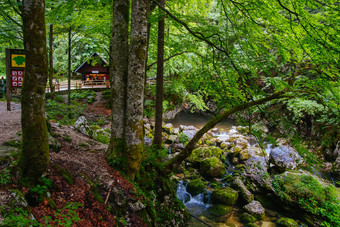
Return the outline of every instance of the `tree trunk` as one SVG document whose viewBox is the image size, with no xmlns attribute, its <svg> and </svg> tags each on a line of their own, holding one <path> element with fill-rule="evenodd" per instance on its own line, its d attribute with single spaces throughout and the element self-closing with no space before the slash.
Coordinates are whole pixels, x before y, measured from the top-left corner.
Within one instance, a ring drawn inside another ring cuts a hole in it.
<svg viewBox="0 0 340 227">
<path fill-rule="evenodd" d="M 164 63 L 164 13 L 160 9 L 161 17 L 158 22 L 158 36 L 157 69 L 156 90 L 156 108 L 155 119 L 156 117 L 155 126 L 155 130 L 154 139 L 153 143 L 158 147 L 156 148 L 161 148 L 162 142 L 162 127 L 163 119 L 162 121 L 163 109 L 163 85 Z M 165 5 L 165 0 L 160 0 L 160 4 L 163 8 Z"/>
<path fill-rule="evenodd" d="M 29 181 L 36 184 L 38 180 L 47 169 L 49 158 L 48 134 L 47 130 L 44 105 L 45 103 L 45 91 L 48 74 L 48 61 L 46 44 L 45 17 L 45 1 L 41 0 L 31 1 L 27 0 L 23 0 L 22 14 L 23 20 L 23 26 L 24 42 L 26 58 L 26 63 L 25 76 L 22 89 L 21 101 L 22 115 L 21 113 L 22 133 L 22 149 L 19 160 L 19 166 L 22 172 L 22 177 L 28 177 Z"/>
<path fill-rule="evenodd" d="M 71 94 L 71 33 L 72 29 L 70 26 L 68 36 L 68 105 L 72 104 L 71 103 L 70 92 Z"/>
<path fill-rule="evenodd" d="M 145 64 L 147 41 L 147 21 L 149 0 L 132 0 L 131 25 L 131 32 L 129 54 L 129 58 L 127 92 L 126 126 L 125 133 L 126 144 L 127 166 L 126 172 L 131 179 L 134 179 L 139 170 L 142 158 L 142 153 L 144 144 L 143 123 L 143 109 L 144 87 Z"/>
<path fill-rule="evenodd" d="M 50 24 L 49 42 L 49 82 L 51 98 L 53 99 L 54 95 L 54 88 L 55 90 L 53 83 L 53 24 Z"/>
<path fill-rule="evenodd" d="M 126 169 L 126 158 L 124 158 L 124 147 L 125 143 L 124 136 L 124 129 L 126 105 L 126 92 L 128 68 L 128 41 L 129 11 L 130 1 L 124 0 L 117 0 L 113 2 L 113 16 L 112 39 L 110 54 L 110 74 L 111 96 L 111 108 L 112 112 L 111 119 L 112 121 L 110 141 L 106 156 L 108 163 L 120 169 Z"/>
<path fill-rule="evenodd" d="M 164 165 L 164 170 L 165 174 L 167 174 L 173 171 L 185 160 L 190 156 L 195 146 L 203 135 L 216 125 L 218 123 L 227 118 L 231 115 L 237 112 L 253 106 L 265 103 L 265 102 L 283 97 L 284 92 L 279 92 L 270 96 L 254 101 L 248 103 L 244 103 L 237 106 L 226 111 L 221 114 L 216 116 L 210 120 L 205 124 L 203 128 L 200 129 L 179 154 L 167 162 L 165 166 Z"/>
</svg>

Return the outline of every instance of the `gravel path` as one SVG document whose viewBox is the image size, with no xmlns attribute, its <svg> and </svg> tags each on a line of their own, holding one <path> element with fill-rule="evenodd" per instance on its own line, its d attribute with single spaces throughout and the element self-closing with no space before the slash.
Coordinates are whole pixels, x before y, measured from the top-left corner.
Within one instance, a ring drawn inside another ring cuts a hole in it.
<svg viewBox="0 0 340 227">
<path fill-rule="evenodd" d="M 22 131 L 21 130 L 21 105 L 18 103 L 11 103 L 11 111 L 7 111 L 7 103 L 5 102 L 0 102 L 0 145 L 1 145 L 5 142 L 10 141 L 8 140 L 18 139 L 19 137 L 17 133 Z"/>
</svg>

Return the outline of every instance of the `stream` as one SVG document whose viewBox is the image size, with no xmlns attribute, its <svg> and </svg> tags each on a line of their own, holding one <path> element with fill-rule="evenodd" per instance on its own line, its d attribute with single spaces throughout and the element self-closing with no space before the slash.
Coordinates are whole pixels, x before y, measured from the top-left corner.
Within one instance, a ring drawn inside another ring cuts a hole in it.
<svg viewBox="0 0 340 227">
<path fill-rule="evenodd" d="M 177 198 L 183 202 L 190 214 L 191 218 L 188 223 L 188 226 L 200 227 L 201 226 L 219 226 L 217 227 L 226 226 L 245 226 L 240 221 L 238 217 L 239 215 L 239 208 L 235 207 L 230 213 L 226 219 L 217 218 L 211 215 L 209 211 L 209 207 L 211 207 L 210 200 L 210 193 L 201 193 L 195 196 L 193 196 L 187 192 L 187 183 L 184 179 L 184 181 L 179 181 L 176 192 Z M 189 126 L 193 126 L 199 129 L 205 125 L 209 121 L 208 117 L 199 114 L 195 114 L 184 112 L 180 112 L 174 119 L 167 122 L 172 124 L 174 128 L 179 128 L 180 125 Z M 230 120 L 226 120 L 214 126 L 217 130 L 212 135 L 223 140 L 223 137 L 227 137 L 231 134 L 236 133 L 235 122 Z M 225 162 L 227 169 L 226 175 L 232 175 L 234 171 L 234 167 L 228 159 Z M 265 227 L 276 226 L 275 223 L 265 219 L 262 221 L 261 226 Z M 265 150 L 268 156 L 272 148 L 272 144 L 265 144 Z M 250 146 L 256 146 L 257 144 L 256 140 L 250 140 L 248 142 Z"/>
</svg>

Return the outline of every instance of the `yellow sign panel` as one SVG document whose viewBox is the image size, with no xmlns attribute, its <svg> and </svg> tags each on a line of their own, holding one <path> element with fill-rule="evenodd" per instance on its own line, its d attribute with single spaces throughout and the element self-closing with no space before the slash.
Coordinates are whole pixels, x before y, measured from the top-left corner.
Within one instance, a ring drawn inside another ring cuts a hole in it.
<svg viewBox="0 0 340 227">
<path fill-rule="evenodd" d="M 11 66 L 14 67 L 25 67 L 26 56 L 23 54 L 12 54 L 11 57 Z"/>
</svg>

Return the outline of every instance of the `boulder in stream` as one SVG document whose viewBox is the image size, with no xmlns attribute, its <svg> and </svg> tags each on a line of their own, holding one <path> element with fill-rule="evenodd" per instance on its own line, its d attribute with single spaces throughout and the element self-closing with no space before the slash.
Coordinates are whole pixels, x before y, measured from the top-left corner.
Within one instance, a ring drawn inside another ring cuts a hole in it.
<svg viewBox="0 0 340 227">
<path fill-rule="evenodd" d="M 261 203 L 259 201 L 253 200 L 242 208 L 248 213 L 255 217 L 257 220 L 261 220 L 263 219 L 265 214 L 265 210 Z"/>
<path fill-rule="evenodd" d="M 254 200 L 254 195 L 247 189 L 242 180 L 240 177 L 235 177 L 234 181 L 233 182 L 233 187 L 234 187 L 239 191 L 240 195 L 241 198 L 245 201 L 249 203 Z"/>
<path fill-rule="evenodd" d="M 188 183 L 187 187 L 187 191 L 193 196 L 197 195 L 198 194 L 202 193 L 205 188 L 206 187 L 205 182 L 204 182 L 199 178 L 192 180 Z"/>
<path fill-rule="evenodd" d="M 288 170 L 292 170 L 296 169 L 299 165 L 303 163 L 303 161 L 302 157 L 298 154 L 296 150 L 291 147 L 285 146 L 281 146 L 274 148 L 270 153 L 269 157 L 269 161 L 271 169 L 275 172 L 281 173 L 286 171 Z"/>
<path fill-rule="evenodd" d="M 200 147 L 193 150 L 191 155 L 188 157 L 189 162 L 196 163 L 200 163 L 207 158 L 214 157 L 216 157 L 220 159 L 224 159 L 225 158 L 223 154 L 224 153 L 222 149 L 219 148 L 214 146 L 209 146 L 211 147 Z"/>
<path fill-rule="evenodd" d="M 340 222 L 340 190 L 326 181 L 308 172 L 300 170 L 301 171 L 293 171 L 291 170 L 273 177 L 272 183 L 274 191 L 281 200 L 282 204 L 288 206 L 293 212 L 298 208 L 308 225 L 314 226 L 318 226 L 322 223 L 326 226 L 339 226 Z"/>
<path fill-rule="evenodd" d="M 224 176 L 226 172 L 226 169 L 221 160 L 216 157 L 209 157 L 211 158 L 207 158 L 200 163 L 200 172 L 204 177 L 209 179 L 213 178 L 220 177 Z"/>
<path fill-rule="evenodd" d="M 211 205 L 208 209 L 209 213 L 215 217 L 219 217 L 224 216 L 228 214 L 232 211 L 233 207 L 231 206 L 219 204 L 215 204 Z"/>
<path fill-rule="evenodd" d="M 257 156 L 253 156 L 246 161 L 245 165 L 245 169 L 244 176 L 251 179 L 255 184 L 263 188 L 270 189 L 271 189 L 270 177 L 267 171 L 268 167 L 267 160 L 263 157 Z"/>
<path fill-rule="evenodd" d="M 284 218 L 280 218 L 277 222 L 277 225 L 283 227 L 297 227 L 299 226 L 298 223 L 294 220 L 290 218 L 288 218 L 282 217 Z"/>
<path fill-rule="evenodd" d="M 212 192 L 211 197 L 211 198 L 214 203 L 228 205 L 235 205 L 237 201 L 238 197 L 238 192 L 228 187 L 223 188 L 216 189 Z"/>
</svg>

